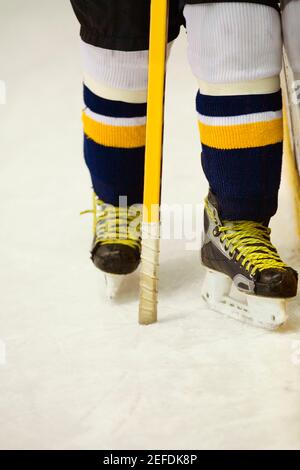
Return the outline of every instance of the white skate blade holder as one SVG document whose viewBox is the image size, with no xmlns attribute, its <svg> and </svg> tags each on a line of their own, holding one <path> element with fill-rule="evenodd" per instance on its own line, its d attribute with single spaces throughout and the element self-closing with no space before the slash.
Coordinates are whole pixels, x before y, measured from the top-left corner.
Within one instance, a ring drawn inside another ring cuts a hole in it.
<svg viewBox="0 0 300 470">
<path fill-rule="evenodd" d="M 247 324 L 271 330 L 277 329 L 286 322 L 288 317 L 287 312 L 287 299 L 264 297 L 240 293 L 228 276 L 208 268 L 202 289 L 202 296 L 209 308 L 217 312 L 224 314 L 229 317 Z"/>
<path fill-rule="evenodd" d="M 106 290 L 106 295 L 109 300 L 114 300 L 117 296 L 119 292 L 124 280 L 126 277 L 126 275 L 108 274 L 104 274 L 104 275 Z"/>
</svg>

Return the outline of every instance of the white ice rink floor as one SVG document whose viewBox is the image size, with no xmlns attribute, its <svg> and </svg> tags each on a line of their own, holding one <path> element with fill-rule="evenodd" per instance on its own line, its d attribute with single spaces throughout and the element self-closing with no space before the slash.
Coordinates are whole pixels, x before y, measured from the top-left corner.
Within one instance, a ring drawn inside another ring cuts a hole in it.
<svg viewBox="0 0 300 470">
<path fill-rule="evenodd" d="M 0 367 L 0 449 L 7 449 L 300 449 L 300 314 L 299 301 L 292 302 L 290 323 L 279 332 L 271 333 L 239 324 L 206 309 L 199 295 L 203 273 L 196 251 L 185 251 L 185 241 L 162 242 L 159 323 L 149 327 L 137 325 L 137 283 L 130 282 L 115 304 L 105 302 L 101 275 L 91 265 L 88 252 L 91 240 L 91 221 L 89 216 L 79 218 L 79 212 L 90 207 L 90 181 L 82 159 L 81 110 L 81 74 L 78 47 L 78 25 L 68 2 L 28 0 L 0 0 L 0 79 L 6 82 L 7 103 L 0 106 L 0 290 L 0 344 L 7 354 Z M 168 81 L 163 201 L 171 203 L 200 203 L 208 188 L 200 169 L 200 152 L 194 106 L 196 83 L 187 64 L 184 32 L 171 54 Z M 280 198 L 280 209 L 273 223 L 275 241 L 286 259 L 299 268 L 290 190 L 284 177 Z"/>
</svg>

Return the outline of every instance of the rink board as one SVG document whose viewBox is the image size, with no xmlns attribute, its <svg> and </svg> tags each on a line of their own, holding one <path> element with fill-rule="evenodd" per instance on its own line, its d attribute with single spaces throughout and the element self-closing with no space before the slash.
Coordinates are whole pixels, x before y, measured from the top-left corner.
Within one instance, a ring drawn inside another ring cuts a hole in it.
<svg viewBox="0 0 300 470">
<path fill-rule="evenodd" d="M 295 86 L 295 81 L 285 53 L 284 58 L 283 69 L 281 77 L 284 105 L 284 156 L 287 166 L 289 183 L 292 188 L 294 210 L 297 227 L 298 235 L 300 235 L 300 87 Z"/>
</svg>

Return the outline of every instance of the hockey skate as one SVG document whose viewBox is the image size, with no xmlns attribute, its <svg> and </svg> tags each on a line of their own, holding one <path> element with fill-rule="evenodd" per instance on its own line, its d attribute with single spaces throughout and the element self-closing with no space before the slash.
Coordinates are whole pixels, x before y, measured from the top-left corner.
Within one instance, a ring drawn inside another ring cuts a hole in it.
<svg viewBox="0 0 300 470">
<path fill-rule="evenodd" d="M 297 295 L 297 273 L 283 262 L 270 240 L 271 230 L 262 223 L 250 221 L 223 221 L 219 219 L 218 202 L 215 196 L 210 191 L 205 203 L 204 220 L 204 238 L 201 253 L 202 262 L 208 271 L 202 288 L 202 297 L 211 309 L 217 311 L 237 320 L 256 326 L 272 330 L 277 328 L 286 322 L 288 317 L 287 306 L 287 300 Z"/>
<path fill-rule="evenodd" d="M 124 278 L 130 275 L 136 270 L 140 263 L 141 245 L 140 227 L 141 223 L 141 210 L 137 206 L 129 208 L 125 207 L 117 207 L 107 204 L 94 195 L 93 211 L 94 217 L 94 235 L 91 252 L 91 258 L 95 266 L 104 273 L 107 297 L 111 299 L 115 298 L 123 282 Z"/>
</svg>

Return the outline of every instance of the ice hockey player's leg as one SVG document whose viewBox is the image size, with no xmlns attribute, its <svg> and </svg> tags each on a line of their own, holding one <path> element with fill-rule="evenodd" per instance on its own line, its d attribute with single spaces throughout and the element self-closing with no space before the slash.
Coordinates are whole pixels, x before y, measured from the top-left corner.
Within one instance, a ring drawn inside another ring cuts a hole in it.
<svg viewBox="0 0 300 470">
<path fill-rule="evenodd" d="M 184 13 L 186 17 L 189 46 L 189 56 L 192 68 L 199 81 L 199 90 L 196 101 L 202 148 L 202 165 L 211 189 L 205 208 L 205 234 L 202 255 L 203 264 L 210 270 L 204 288 L 203 295 L 209 305 L 231 316 L 256 325 L 273 328 L 284 322 L 286 317 L 283 299 L 296 295 L 297 281 L 296 273 L 282 262 L 270 240 L 269 221 L 276 211 L 281 172 L 283 129 L 282 122 L 282 102 L 279 77 L 282 61 L 282 49 L 280 17 L 276 9 L 265 5 L 245 3 L 218 3 L 207 5 L 186 6 Z M 218 37 L 213 33 L 218 28 Z M 245 304 L 245 294 L 249 301 Z M 272 34 L 272 41 L 267 40 Z M 216 279 L 219 285 L 214 285 Z M 241 302 L 241 292 L 244 297 Z"/>
<path fill-rule="evenodd" d="M 84 99 L 86 107 L 83 112 L 84 138 L 84 150 L 85 160 L 90 172 L 95 194 L 94 201 L 94 235 L 91 256 L 94 263 L 105 275 L 110 297 L 115 293 L 124 276 L 129 275 L 137 269 L 140 261 L 141 244 L 139 223 L 135 223 L 136 229 L 134 234 L 128 232 L 128 228 L 139 217 L 131 212 L 131 206 L 142 203 L 143 193 L 146 116 L 146 100 L 148 51 L 125 52 L 105 50 L 82 42 L 81 46 L 84 68 Z"/>
</svg>

